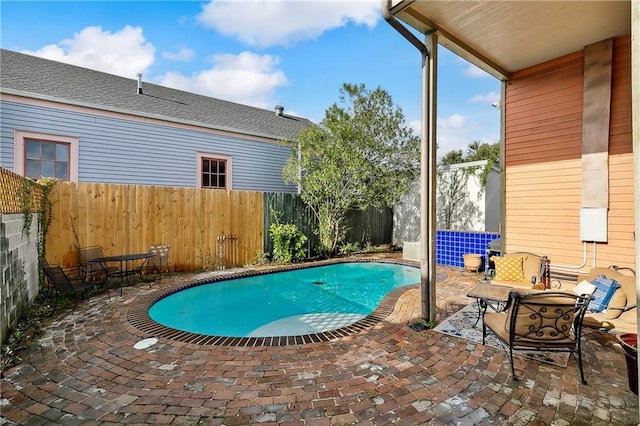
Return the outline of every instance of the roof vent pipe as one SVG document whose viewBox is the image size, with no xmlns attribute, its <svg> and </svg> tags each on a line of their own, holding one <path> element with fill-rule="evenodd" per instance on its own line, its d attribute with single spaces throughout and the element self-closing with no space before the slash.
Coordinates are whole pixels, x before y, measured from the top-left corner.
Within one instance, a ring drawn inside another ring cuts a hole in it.
<svg viewBox="0 0 640 426">
<path fill-rule="evenodd" d="M 283 116 L 284 107 L 280 105 L 276 105 L 275 108 L 275 114 L 278 116 Z"/>
<path fill-rule="evenodd" d="M 137 76 L 138 77 L 137 84 L 137 93 L 139 94 L 143 94 L 142 83 L 142 78 L 143 74 L 142 73 L 138 73 Z"/>
</svg>

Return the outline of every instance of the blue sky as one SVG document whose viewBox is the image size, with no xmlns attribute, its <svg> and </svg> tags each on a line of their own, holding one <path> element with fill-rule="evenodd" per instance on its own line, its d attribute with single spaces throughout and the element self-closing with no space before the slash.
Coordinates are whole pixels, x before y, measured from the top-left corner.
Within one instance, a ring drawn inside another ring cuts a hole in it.
<svg viewBox="0 0 640 426">
<path fill-rule="evenodd" d="M 379 86 L 388 92 L 403 111 L 408 125 L 419 131 L 421 112 L 421 59 L 417 49 L 385 22 L 380 13 L 380 1 L 265 0 L 251 1 L 67 1 L 4 1 L 0 3 L 1 28 L 0 43 L 3 48 L 44 57 L 135 79 L 140 71 L 145 81 L 268 109 L 278 104 L 285 107 L 285 113 L 299 115 L 319 123 L 329 105 L 337 101 L 342 83 L 364 83 L 370 90 Z M 472 141 L 493 142 L 499 140 L 499 112 L 490 105 L 499 98 L 500 82 L 440 46 L 438 76 L 438 136 L 439 156 L 454 149 L 464 149 Z"/>
</svg>

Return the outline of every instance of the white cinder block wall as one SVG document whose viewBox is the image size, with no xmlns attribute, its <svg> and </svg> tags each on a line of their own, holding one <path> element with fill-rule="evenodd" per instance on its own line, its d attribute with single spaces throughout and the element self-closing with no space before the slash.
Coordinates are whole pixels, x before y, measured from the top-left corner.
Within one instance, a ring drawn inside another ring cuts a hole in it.
<svg viewBox="0 0 640 426">
<path fill-rule="evenodd" d="M 37 235 L 37 215 L 33 215 L 28 238 L 23 233 L 24 216 L 20 214 L 0 215 L 0 270 L 2 282 L 0 288 L 0 338 L 3 342 L 9 330 L 13 329 L 32 301 L 37 296 L 39 289 Z"/>
</svg>

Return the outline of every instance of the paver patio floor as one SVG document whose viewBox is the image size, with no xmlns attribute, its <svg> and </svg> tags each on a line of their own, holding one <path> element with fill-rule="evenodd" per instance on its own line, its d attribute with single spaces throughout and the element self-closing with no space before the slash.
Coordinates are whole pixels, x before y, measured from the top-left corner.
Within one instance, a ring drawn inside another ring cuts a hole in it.
<svg viewBox="0 0 640 426">
<path fill-rule="evenodd" d="M 1 384 L 0 424 L 130 424 L 223 425 L 268 424 L 308 425 L 353 424 L 459 424 L 463 425 L 502 424 L 526 425 L 533 424 L 638 424 L 638 397 L 629 390 L 624 353 L 613 336 L 588 330 L 584 346 L 585 373 L 589 385 L 580 384 L 575 360 L 570 359 L 565 369 L 520 358 L 516 360 L 517 383 L 511 380 L 509 361 L 504 351 L 433 331 L 416 332 L 406 325 L 420 316 L 420 291 L 414 287 L 401 294 L 391 315 L 373 327 L 358 334 L 326 342 L 292 346 L 243 348 L 198 345 L 163 339 L 147 349 L 133 349 L 135 343 L 148 336 L 128 323 L 127 312 L 139 297 L 180 284 L 203 274 L 182 274 L 166 278 L 149 288 L 145 285 L 124 288 L 124 297 L 100 295 L 79 303 L 74 313 L 62 310 L 20 364 L 6 372 Z M 438 316 L 443 319 L 472 301 L 465 296 L 477 280 L 476 275 L 457 268 L 438 267 L 439 275 L 447 277 L 436 285 Z"/>
</svg>

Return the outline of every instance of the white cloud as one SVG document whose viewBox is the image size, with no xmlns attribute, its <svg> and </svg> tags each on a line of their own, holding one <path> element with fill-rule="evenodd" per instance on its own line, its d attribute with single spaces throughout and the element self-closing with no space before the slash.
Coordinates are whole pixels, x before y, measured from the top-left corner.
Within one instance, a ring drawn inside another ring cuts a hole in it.
<svg viewBox="0 0 640 426">
<path fill-rule="evenodd" d="M 481 78 L 490 77 L 492 76 L 480 68 L 472 64 L 468 64 L 468 66 L 463 72 L 464 75 L 468 77 L 475 78 Z"/>
<path fill-rule="evenodd" d="M 322 0 L 256 0 L 252 1 L 238 0 L 213 0 L 202 7 L 202 12 L 197 16 L 197 20 L 206 27 L 214 29 L 225 35 L 234 37 L 252 46 L 263 47 L 278 45 L 290 45 L 302 40 L 317 38 L 326 31 L 352 23 L 359 25 L 375 26 L 380 17 L 380 0 L 354 0 L 348 1 Z"/>
<path fill-rule="evenodd" d="M 437 133 L 438 155 L 441 156 L 453 150 L 464 149 L 473 141 L 469 139 L 468 130 L 465 125 L 465 116 L 458 114 L 454 114 L 448 117 L 438 117 L 437 122 Z"/>
<path fill-rule="evenodd" d="M 179 61 L 188 61 L 194 58 L 195 52 L 191 49 L 183 47 L 179 50 L 175 52 L 163 51 L 162 55 L 164 59 Z"/>
<path fill-rule="evenodd" d="M 454 150 L 461 150 L 465 152 L 469 144 L 475 141 L 483 143 L 494 143 L 499 140 L 498 136 L 493 134 L 493 130 L 486 127 L 487 122 L 475 123 L 470 123 L 469 117 L 459 114 L 453 114 L 448 117 L 438 117 L 437 122 L 437 156 L 440 158 L 447 153 Z M 408 126 L 413 129 L 415 135 L 420 136 L 421 132 L 421 119 L 409 121 Z"/>
<path fill-rule="evenodd" d="M 446 118 L 438 117 L 437 122 L 437 141 L 439 153 L 445 153 L 455 149 L 461 149 L 466 147 L 470 141 L 466 138 L 465 121 L 465 116 L 458 114 L 454 114 Z M 412 120 L 408 122 L 408 127 L 412 129 L 415 135 L 420 136 L 422 131 L 421 126 L 422 122 L 419 118 L 418 120 Z"/>
<path fill-rule="evenodd" d="M 472 141 L 468 139 L 467 131 L 465 128 L 465 116 L 458 114 L 454 114 L 448 117 L 438 117 L 437 122 L 437 135 L 438 155 L 440 156 L 450 151 L 458 149 L 464 149 Z M 420 136 L 422 131 L 421 126 L 422 120 L 410 120 L 407 125 L 413 130 L 415 135 Z"/>
<path fill-rule="evenodd" d="M 79 32 L 74 34 L 73 38 L 63 40 L 58 44 L 50 44 L 36 51 L 22 51 L 28 54 L 130 78 L 135 78 L 137 74 L 145 71 L 154 61 L 155 47 L 144 39 L 141 27 L 133 27 L 128 25 L 115 32 L 105 31 L 99 26 L 86 27 Z"/>
<path fill-rule="evenodd" d="M 408 127 L 413 130 L 413 134 L 420 136 L 422 131 L 421 125 L 422 127 L 422 120 L 418 119 L 419 120 L 412 120 L 407 123 Z"/>
<path fill-rule="evenodd" d="M 500 94 L 494 91 L 484 94 L 478 94 L 473 96 L 470 100 L 471 103 L 483 103 L 489 105 L 492 103 L 500 100 Z"/>
<path fill-rule="evenodd" d="M 187 76 L 172 71 L 157 78 L 157 83 L 165 86 L 262 108 L 272 108 L 275 104 L 272 98 L 275 89 L 288 83 L 286 75 L 276 67 L 280 61 L 278 57 L 270 55 L 260 55 L 249 52 L 243 52 L 238 55 L 224 54 L 215 55 L 213 59 L 214 65 L 209 69 Z"/>
</svg>

